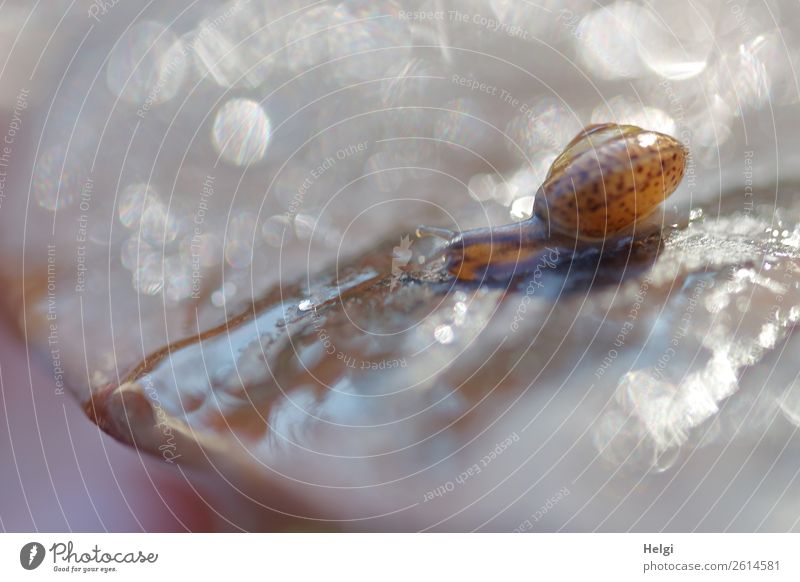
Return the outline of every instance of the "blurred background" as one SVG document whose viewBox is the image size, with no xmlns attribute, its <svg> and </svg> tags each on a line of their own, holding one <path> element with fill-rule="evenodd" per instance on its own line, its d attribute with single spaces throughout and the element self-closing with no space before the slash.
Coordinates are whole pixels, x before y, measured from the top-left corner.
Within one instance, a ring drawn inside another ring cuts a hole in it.
<svg viewBox="0 0 800 582">
<path fill-rule="evenodd" d="M 800 412 L 792 330 L 800 314 L 797 209 L 800 6 L 788 0 L 680 0 L 673 2 L 565 0 L 182 1 L 7 1 L 0 6 L 0 234 L 6 315 L 2 338 L 0 526 L 6 530 L 164 531 L 261 529 L 792 530 L 798 529 L 796 435 Z M 356 305 L 321 309 L 326 300 L 376 275 L 368 257 L 416 256 L 403 241 L 421 222 L 457 230 L 506 224 L 531 217 L 535 192 L 556 156 L 584 125 L 611 121 L 674 134 L 692 154 L 683 184 L 654 220 L 663 230 L 665 252 L 548 275 L 546 291 L 403 286 L 398 295 L 364 295 Z M 139 378 L 129 372 L 160 349 L 229 323 L 270 291 L 294 283 L 266 315 L 240 333 L 177 349 Z M 122 444 L 91 423 L 83 409 L 93 395 L 105 396 L 93 417 Z M 302 318 L 318 307 L 325 334 Z M 131 397 L 113 392 L 127 379 Z"/>
</svg>

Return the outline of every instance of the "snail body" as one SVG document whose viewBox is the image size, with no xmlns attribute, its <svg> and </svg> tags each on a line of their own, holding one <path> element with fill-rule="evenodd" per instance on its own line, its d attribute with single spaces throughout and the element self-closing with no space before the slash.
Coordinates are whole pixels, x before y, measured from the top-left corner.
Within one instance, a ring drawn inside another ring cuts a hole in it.
<svg viewBox="0 0 800 582">
<path fill-rule="evenodd" d="M 549 254 L 557 247 L 560 258 L 571 256 L 577 249 L 626 233 L 633 233 L 637 222 L 652 214 L 665 199 L 675 191 L 684 175 L 687 158 L 686 148 L 674 137 L 633 126 L 608 123 L 586 126 L 554 161 L 535 197 L 533 216 L 528 220 L 495 228 L 478 228 L 457 234 L 443 229 L 420 227 L 417 235 L 433 235 L 446 239 L 446 269 L 457 278 L 470 281 L 487 279 L 502 280 L 529 272 L 541 263 L 543 251 Z"/>
</svg>

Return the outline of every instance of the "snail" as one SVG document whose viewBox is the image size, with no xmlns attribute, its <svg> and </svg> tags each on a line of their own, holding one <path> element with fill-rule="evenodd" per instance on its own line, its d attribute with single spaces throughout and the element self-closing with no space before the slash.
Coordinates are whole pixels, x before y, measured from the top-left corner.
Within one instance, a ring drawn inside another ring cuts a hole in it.
<svg viewBox="0 0 800 582">
<path fill-rule="evenodd" d="M 614 237 L 635 232 L 635 224 L 654 212 L 661 202 L 673 193 L 683 178 L 688 152 L 681 142 L 668 135 L 634 126 L 606 123 L 586 126 L 553 162 L 544 182 L 535 194 L 533 215 L 526 221 L 494 228 L 479 228 L 458 233 L 442 228 L 422 226 L 417 229 L 417 237 L 433 236 L 447 240 L 444 250 L 446 270 L 459 279 L 469 281 L 506 280 L 533 270 L 540 262 L 545 251 L 551 256 L 555 246 L 560 257 L 571 256 L 578 250 Z"/>
</svg>

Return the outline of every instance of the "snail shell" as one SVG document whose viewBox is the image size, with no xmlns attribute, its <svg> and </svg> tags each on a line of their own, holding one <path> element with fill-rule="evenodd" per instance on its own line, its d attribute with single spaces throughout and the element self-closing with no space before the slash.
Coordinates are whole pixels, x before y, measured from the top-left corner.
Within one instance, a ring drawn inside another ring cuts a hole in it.
<svg viewBox="0 0 800 582">
<path fill-rule="evenodd" d="M 582 240 L 599 240 L 618 233 L 653 212 L 663 200 L 673 193 L 681 181 L 685 172 L 687 152 L 683 145 L 671 136 L 629 125 L 600 124 L 588 126 L 570 142 L 562 154 L 556 158 L 535 198 L 534 213 L 553 231 Z"/>
</svg>

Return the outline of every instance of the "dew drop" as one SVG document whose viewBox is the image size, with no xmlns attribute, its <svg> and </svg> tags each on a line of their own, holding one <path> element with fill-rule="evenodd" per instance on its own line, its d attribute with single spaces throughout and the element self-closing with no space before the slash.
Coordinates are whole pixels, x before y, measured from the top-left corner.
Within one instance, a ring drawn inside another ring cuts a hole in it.
<svg viewBox="0 0 800 582">
<path fill-rule="evenodd" d="M 213 144 L 220 157 L 229 163 L 239 166 L 246 166 L 259 161 L 263 159 L 269 146 L 271 135 L 271 122 L 260 104 L 248 99 L 233 99 L 224 104 L 217 113 L 213 126 L 212 137 Z"/>
</svg>

